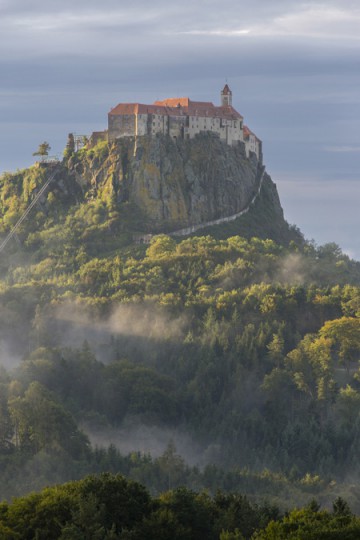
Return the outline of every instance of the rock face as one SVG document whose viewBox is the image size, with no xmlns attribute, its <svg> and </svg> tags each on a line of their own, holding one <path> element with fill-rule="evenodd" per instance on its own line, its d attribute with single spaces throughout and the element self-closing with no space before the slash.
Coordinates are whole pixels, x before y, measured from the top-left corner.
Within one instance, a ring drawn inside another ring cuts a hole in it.
<svg viewBox="0 0 360 540">
<path fill-rule="evenodd" d="M 233 147 L 222 142 L 217 136 L 210 133 L 204 133 L 190 140 L 174 140 L 164 136 L 138 138 L 136 142 L 129 138 L 116 141 L 109 149 L 108 153 L 100 158 L 90 153 L 79 162 L 69 163 L 70 173 L 74 174 L 85 190 L 91 190 L 95 196 L 103 198 L 109 196 L 118 204 L 129 202 L 138 207 L 146 218 L 147 228 L 153 232 L 162 231 L 169 231 L 214 220 L 236 214 L 247 207 L 258 191 L 263 172 L 263 168 L 254 155 L 248 160 L 243 143 Z M 270 178 L 266 174 L 266 184 L 272 193 L 272 200 L 277 213 L 282 217 L 282 211 L 276 189 Z"/>
</svg>

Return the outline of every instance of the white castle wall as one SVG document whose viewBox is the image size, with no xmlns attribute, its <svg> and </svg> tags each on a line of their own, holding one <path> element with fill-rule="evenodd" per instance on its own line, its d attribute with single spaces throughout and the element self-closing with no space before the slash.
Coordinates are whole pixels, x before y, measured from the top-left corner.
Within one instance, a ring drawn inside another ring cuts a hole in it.
<svg viewBox="0 0 360 540">
<path fill-rule="evenodd" d="M 260 161 L 262 156 L 261 143 L 251 131 L 247 130 L 246 136 L 244 136 L 243 122 L 242 117 L 229 118 L 228 114 L 211 116 L 211 107 L 205 111 L 198 110 L 195 115 L 181 109 L 179 103 L 179 115 L 176 108 L 172 106 L 157 114 L 156 111 L 138 113 L 136 112 L 124 114 L 109 114 L 109 140 L 129 136 L 140 136 L 162 134 L 175 138 L 193 139 L 199 133 L 208 131 L 219 135 L 220 139 L 230 145 L 244 142 L 247 156 L 254 152 Z M 232 93 L 226 85 L 221 95 L 222 106 L 231 106 Z"/>
</svg>

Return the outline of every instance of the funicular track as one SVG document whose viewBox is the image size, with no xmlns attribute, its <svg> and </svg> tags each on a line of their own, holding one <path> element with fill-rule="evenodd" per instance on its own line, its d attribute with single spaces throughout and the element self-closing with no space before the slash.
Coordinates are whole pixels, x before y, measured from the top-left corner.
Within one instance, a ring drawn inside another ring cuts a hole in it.
<svg viewBox="0 0 360 540">
<path fill-rule="evenodd" d="M 27 217 L 33 208 L 45 192 L 52 181 L 55 177 L 59 169 L 59 165 L 56 165 L 50 175 L 46 181 L 37 193 L 36 195 L 17 222 L 3 241 L 0 246 L 0 253 L 2 252 L 8 243 L 13 237 L 16 233 L 20 226 Z"/>
</svg>

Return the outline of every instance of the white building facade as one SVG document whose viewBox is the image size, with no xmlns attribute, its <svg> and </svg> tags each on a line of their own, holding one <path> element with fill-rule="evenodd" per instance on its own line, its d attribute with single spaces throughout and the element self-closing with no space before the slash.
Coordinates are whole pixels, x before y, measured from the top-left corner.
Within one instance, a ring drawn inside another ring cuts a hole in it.
<svg viewBox="0 0 360 540">
<path fill-rule="evenodd" d="M 209 102 L 199 102 L 193 101 L 188 98 L 171 98 L 156 102 L 151 105 L 147 105 L 136 103 L 122 103 L 113 108 L 108 115 L 108 137 L 110 141 L 125 137 L 134 137 L 161 134 L 168 135 L 173 138 L 192 139 L 198 134 L 204 132 L 211 132 L 216 134 L 225 142 L 230 145 L 235 145 L 242 141 L 245 145 L 247 157 L 252 152 L 257 155 L 258 161 L 262 159 L 261 141 L 243 124 L 243 116 L 232 107 L 232 93 L 227 83 L 221 93 L 221 106 L 216 106 Z"/>
</svg>

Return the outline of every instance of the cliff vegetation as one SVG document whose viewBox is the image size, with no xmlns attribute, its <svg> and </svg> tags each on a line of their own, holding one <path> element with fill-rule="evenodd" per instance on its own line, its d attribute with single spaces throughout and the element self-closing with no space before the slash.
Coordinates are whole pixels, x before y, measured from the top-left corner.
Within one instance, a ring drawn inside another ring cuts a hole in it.
<svg viewBox="0 0 360 540">
<path fill-rule="evenodd" d="M 148 246 L 133 241 L 135 235 L 151 230 L 153 224 L 167 228 L 188 224 L 205 204 L 202 219 L 216 219 L 231 203 L 219 194 L 226 186 L 212 193 L 213 207 L 206 207 L 200 181 L 194 179 L 194 189 L 182 186 L 201 165 L 187 157 L 192 150 L 186 141 L 179 145 L 157 139 L 135 149 L 132 141 L 109 147 L 105 144 L 67 156 L 48 192 L 0 256 L 0 382 L 0 497 L 9 498 L 51 484 L 105 471 L 120 472 L 148 486 L 154 495 L 185 485 L 194 490 L 239 490 L 253 501 L 264 496 L 283 508 L 307 504 L 314 496 L 327 507 L 339 496 L 346 498 L 352 510 L 360 511 L 359 469 L 360 413 L 360 264 L 347 257 L 334 243 L 319 247 L 304 241 L 298 231 L 286 225 L 274 186 L 269 178 L 263 179 L 264 189 L 249 211 L 237 221 L 208 229 L 206 235 L 178 238 L 165 234 L 155 235 Z M 0 193 L 3 235 L 14 224 L 48 174 L 48 166 L 39 165 L 0 177 Z M 258 163 L 243 161 L 240 148 L 225 151 L 239 153 L 238 160 L 249 180 L 240 202 L 232 202 L 231 212 L 241 210 L 256 190 Z M 175 195 L 167 197 L 161 185 L 167 173 L 173 178 Z M 174 163 L 193 171 L 176 178 Z M 166 170 L 166 155 L 175 154 Z M 146 175 L 139 174 L 148 162 Z"/>
</svg>

